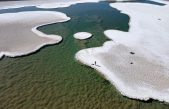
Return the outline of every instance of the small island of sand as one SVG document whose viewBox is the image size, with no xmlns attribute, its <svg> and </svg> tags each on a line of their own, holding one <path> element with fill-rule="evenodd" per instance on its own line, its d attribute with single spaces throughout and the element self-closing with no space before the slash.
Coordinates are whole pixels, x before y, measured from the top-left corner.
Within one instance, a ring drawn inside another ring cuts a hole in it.
<svg viewBox="0 0 169 109">
<path fill-rule="evenodd" d="M 82 40 L 87 39 L 92 37 L 92 34 L 87 32 L 79 32 L 75 34 L 74 33 L 74 38 L 77 39 Z"/>
</svg>

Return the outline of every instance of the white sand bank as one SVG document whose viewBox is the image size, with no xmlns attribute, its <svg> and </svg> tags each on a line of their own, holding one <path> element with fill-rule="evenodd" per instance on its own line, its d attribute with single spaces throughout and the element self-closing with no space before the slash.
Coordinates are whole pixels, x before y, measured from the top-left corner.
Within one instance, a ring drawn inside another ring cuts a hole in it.
<svg viewBox="0 0 169 109">
<path fill-rule="evenodd" d="M 57 35 L 48 35 L 41 32 L 36 29 L 37 27 L 51 23 L 64 22 L 69 20 L 71 19 L 64 14 L 65 13 L 56 12 L 44 11 L 46 12 L 40 11 L 35 11 L 33 12 L 26 12 L 12 13 L 0 14 L 0 39 L 0 58 L 4 55 L 11 57 L 19 56 L 28 54 L 33 52 L 37 50 L 43 46 L 49 44 L 54 44 L 59 43 L 62 39 L 62 37 Z"/>
<path fill-rule="evenodd" d="M 46 8 L 44 9 L 49 8 L 53 8 L 66 7 L 70 7 L 68 6 L 79 3 L 91 2 L 89 3 L 94 2 L 99 2 L 99 0 L 25 0 L 23 1 L 8 1 L 8 2 L 6 1 L 0 2 L 0 9 L 3 9 L 16 8 L 31 6 L 35 6 L 39 8 Z"/>
<path fill-rule="evenodd" d="M 96 2 L 94 3 L 101 1 L 99 0 L 71 0 L 67 1 L 65 2 L 66 1 L 61 1 L 57 2 L 49 3 L 38 5 L 36 7 L 45 9 L 54 8 L 64 7 L 68 7 L 75 4 L 82 3 L 92 3 Z"/>
<path fill-rule="evenodd" d="M 79 32 L 75 34 L 74 33 L 74 38 L 77 39 L 82 40 L 87 39 L 92 37 L 92 34 L 87 32 Z"/>
<path fill-rule="evenodd" d="M 169 102 L 169 31 L 168 33 L 169 27 L 169 14 L 167 14 L 169 9 L 169 5 L 163 6 L 152 5 L 148 4 L 130 3 L 112 3 L 111 6 L 120 10 L 124 13 L 130 16 L 130 28 L 129 32 L 123 32 L 115 30 L 108 30 L 104 32 L 106 36 L 113 40 L 105 43 L 103 47 L 91 48 L 79 51 L 76 55 L 76 59 L 80 61 L 85 64 L 94 68 L 104 75 L 106 79 L 116 86 L 117 89 L 125 96 L 136 99 L 147 100 L 151 98 L 161 101 Z"/>
</svg>

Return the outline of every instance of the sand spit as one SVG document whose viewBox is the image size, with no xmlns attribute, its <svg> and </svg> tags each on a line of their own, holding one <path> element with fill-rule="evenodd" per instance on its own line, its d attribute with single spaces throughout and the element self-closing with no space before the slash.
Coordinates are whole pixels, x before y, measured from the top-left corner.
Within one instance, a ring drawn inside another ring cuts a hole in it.
<svg viewBox="0 0 169 109">
<path fill-rule="evenodd" d="M 92 34 L 87 32 L 79 32 L 75 34 L 74 33 L 74 38 L 77 39 L 82 40 L 87 39 L 92 37 Z"/>
<path fill-rule="evenodd" d="M 147 100 L 151 98 L 161 101 L 169 102 L 169 47 L 168 49 L 169 43 L 169 32 L 168 34 L 169 26 L 169 15 L 167 14 L 169 9 L 169 5 L 161 6 L 147 4 L 131 3 L 112 3 L 111 6 L 120 10 L 124 13 L 130 15 L 130 27 L 129 32 L 125 32 L 114 30 L 108 30 L 104 32 L 106 36 L 113 40 L 105 43 L 102 47 L 93 48 L 85 49 L 80 51 L 75 55 L 76 59 L 85 64 L 94 68 L 100 72 L 108 80 L 125 96 L 132 98 L 143 100 Z"/>
<path fill-rule="evenodd" d="M 19 1 L 15 0 L 17 1 L 13 0 L 15 1 L 11 1 L 5 2 L 7 1 L 3 2 L 0 2 L 0 9 L 5 9 L 14 8 L 18 8 L 31 6 L 35 6 L 39 8 L 45 8 L 43 9 L 54 8 L 65 7 L 69 7 L 71 5 L 79 3 L 84 3 L 88 2 L 90 3 L 95 2 L 99 2 L 99 0 L 29 0 Z"/>
<path fill-rule="evenodd" d="M 64 22 L 69 20 L 71 19 L 64 14 L 64 13 L 48 11 L 42 12 L 44 11 L 34 11 L 32 12 L 26 12 L 12 13 L 0 14 L 0 20 L 1 18 L 0 25 L 0 58 L 5 55 L 6 56 L 13 57 L 17 56 L 26 55 L 33 52 L 37 50 L 43 46 L 49 44 L 54 44 L 59 43 L 62 39 L 62 37 L 57 35 L 48 35 L 41 32 L 37 30 L 37 27 L 51 23 Z"/>
</svg>

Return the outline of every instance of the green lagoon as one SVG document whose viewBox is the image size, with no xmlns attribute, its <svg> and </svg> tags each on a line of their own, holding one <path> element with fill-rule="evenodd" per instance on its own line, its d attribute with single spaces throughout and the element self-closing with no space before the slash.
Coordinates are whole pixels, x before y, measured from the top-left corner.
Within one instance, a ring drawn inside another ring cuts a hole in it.
<svg viewBox="0 0 169 109">
<path fill-rule="evenodd" d="M 58 11 L 66 13 L 68 16 L 72 18 L 69 22 L 54 24 L 49 25 L 37 28 L 41 31 L 48 34 L 57 34 L 62 36 L 63 40 L 60 44 L 49 46 L 44 47 L 37 52 L 23 57 L 11 58 L 5 57 L 0 60 L 0 109 L 168 109 L 168 105 L 152 100 L 145 102 L 137 100 L 133 100 L 123 96 L 118 92 L 118 90 L 106 80 L 95 70 L 80 63 L 75 60 L 75 54 L 80 50 L 86 48 L 102 46 L 103 43 L 108 40 L 103 34 L 104 30 L 109 29 L 115 29 L 124 31 L 128 31 L 129 27 L 129 16 L 121 13 L 117 10 L 110 7 L 108 2 L 101 2 L 97 3 L 88 3 L 73 5 L 67 8 L 51 9 L 47 9 L 53 11 Z M 77 40 L 73 38 L 73 34 L 80 31 L 84 31 L 92 33 L 93 37 L 87 40 L 81 41 Z M 9 10 L 4 10 L 4 12 L 13 12 L 28 11 L 45 10 L 32 7 L 27 7 L 25 8 L 21 8 Z M 0 13 L 4 13 L 1 10 Z"/>
</svg>

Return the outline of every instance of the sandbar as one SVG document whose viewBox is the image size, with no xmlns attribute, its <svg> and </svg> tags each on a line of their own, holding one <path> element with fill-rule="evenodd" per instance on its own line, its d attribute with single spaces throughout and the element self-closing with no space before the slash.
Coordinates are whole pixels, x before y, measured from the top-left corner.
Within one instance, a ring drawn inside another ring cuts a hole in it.
<svg viewBox="0 0 169 109">
<path fill-rule="evenodd" d="M 82 40 L 87 39 L 92 37 L 92 34 L 88 32 L 79 32 L 74 34 L 74 38 L 77 39 Z"/>
</svg>

